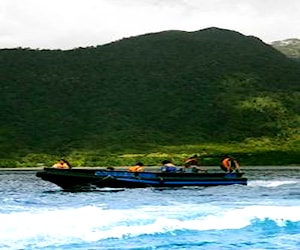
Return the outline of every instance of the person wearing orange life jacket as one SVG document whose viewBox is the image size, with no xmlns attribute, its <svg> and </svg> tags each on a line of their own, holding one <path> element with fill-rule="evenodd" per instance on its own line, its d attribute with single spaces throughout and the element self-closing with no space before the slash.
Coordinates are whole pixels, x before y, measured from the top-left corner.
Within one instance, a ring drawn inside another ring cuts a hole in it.
<svg viewBox="0 0 300 250">
<path fill-rule="evenodd" d="M 221 162 L 221 166 L 220 166 L 222 170 L 226 172 L 231 173 L 234 171 L 239 172 L 239 164 L 237 160 L 232 157 L 228 155 L 226 155 L 222 158 Z"/>
<path fill-rule="evenodd" d="M 71 167 L 69 163 L 65 160 L 64 159 L 60 159 L 59 161 L 52 166 L 53 168 L 64 169 L 70 169 Z"/>
<path fill-rule="evenodd" d="M 130 172 L 140 172 L 144 171 L 144 164 L 142 162 L 138 162 L 134 165 L 136 166 L 129 167 L 128 170 Z"/>
</svg>

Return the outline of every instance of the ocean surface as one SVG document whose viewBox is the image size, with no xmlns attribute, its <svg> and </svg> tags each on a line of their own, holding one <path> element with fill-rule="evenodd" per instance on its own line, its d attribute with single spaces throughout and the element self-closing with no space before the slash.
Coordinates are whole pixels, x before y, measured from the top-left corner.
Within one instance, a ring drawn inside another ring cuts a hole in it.
<svg viewBox="0 0 300 250">
<path fill-rule="evenodd" d="M 46 249 L 56 250 L 61 249 L 83 250 L 98 249 L 140 249 L 149 250 L 192 249 L 219 250 L 244 249 L 260 249 L 300 250 L 300 167 L 283 167 L 278 170 L 261 168 L 244 169 L 249 180 L 247 187 L 237 185 L 227 186 L 169 189 L 101 189 L 89 192 L 65 192 L 53 184 L 41 180 L 35 176 L 35 171 L 0 171 L 0 249 L 10 250 L 29 249 L 35 250 Z"/>
</svg>

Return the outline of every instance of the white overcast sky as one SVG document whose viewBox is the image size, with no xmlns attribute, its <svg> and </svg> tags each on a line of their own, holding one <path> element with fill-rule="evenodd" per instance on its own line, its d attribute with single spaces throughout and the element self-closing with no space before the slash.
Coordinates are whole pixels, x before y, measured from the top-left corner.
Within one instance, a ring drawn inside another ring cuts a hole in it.
<svg viewBox="0 0 300 250">
<path fill-rule="evenodd" d="M 300 38 L 300 0 L 0 0 L 0 48 L 13 48 L 17 47 L 47 49 L 70 49 L 78 47 L 96 46 L 127 37 L 166 30 L 173 30 L 194 31 L 210 27 L 218 27 L 238 31 L 245 35 L 252 35 L 258 37 L 267 43 L 288 38 Z"/>
</svg>

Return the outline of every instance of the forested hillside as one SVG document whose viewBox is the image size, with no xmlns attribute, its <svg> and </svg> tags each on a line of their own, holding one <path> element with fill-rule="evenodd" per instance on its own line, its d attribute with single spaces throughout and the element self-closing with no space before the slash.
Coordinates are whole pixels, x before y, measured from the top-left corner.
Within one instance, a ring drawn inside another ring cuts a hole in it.
<svg viewBox="0 0 300 250">
<path fill-rule="evenodd" d="M 300 64 L 290 59 L 257 38 L 243 35 L 237 32 L 215 28 L 210 28 L 195 32 L 171 31 L 149 34 L 128 38 L 101 46 L 82 48 L 67 51 L 53 50 L 9 49 L 0 50 L 0 98 L 1 102 L 0 125 L 0 156 L 3 162 L 12 159 L 21 159 L 28 154 L 67 155 L 75 151 L 86 151 L 100 149 L 104 152 L 138 151 L 144 147 L 152 147 L 159 145 L 189 145 L 207 143 L 220 143 L 270 140 L 285 144 L 293 150 L 300 145 L 299 133 L 300 123 Z"/>
</svg>

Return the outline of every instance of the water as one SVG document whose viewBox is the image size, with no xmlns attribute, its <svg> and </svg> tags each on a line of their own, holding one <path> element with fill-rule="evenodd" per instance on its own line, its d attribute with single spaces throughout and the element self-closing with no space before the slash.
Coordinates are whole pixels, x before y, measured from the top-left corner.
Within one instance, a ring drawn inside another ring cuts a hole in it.
<svg viewBox="0 0 300 250">
<path fill-rule="evenodd" d="M 0 249 L 13 250 L 23 249 L 46 250 L 70 249 L 74 250 L 99 249 L 141 249 L 145 250 L 156 249 L 160 250 L 179 249 L 219 249 L 223 250 L 236 249 L 253 249 L 257 250 L 266 249 L 300 249 L 300 168 L 278 171 L 270 170 L 266 171 L 250 170 L 246 172 L 249 179 L 248 186 L 225 186 L 202 188 L 165 189 L 161 190 L 149 188 L 141 189 L 126 189 L 122 190 L 102 189 L 91 192 L 65 192 L 53 184 L 41 180 L 35 176 L 35 172 L 0 172 Z"/>
</svg>

